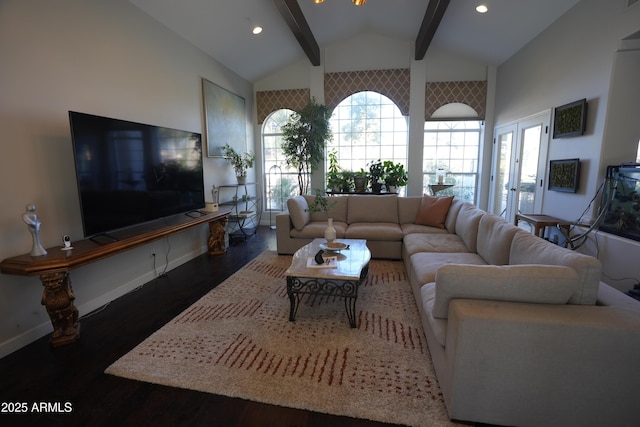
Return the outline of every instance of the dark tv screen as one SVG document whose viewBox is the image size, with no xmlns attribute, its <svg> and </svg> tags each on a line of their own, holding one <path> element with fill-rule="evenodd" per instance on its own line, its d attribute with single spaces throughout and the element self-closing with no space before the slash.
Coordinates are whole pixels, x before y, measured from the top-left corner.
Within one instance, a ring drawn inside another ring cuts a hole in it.
<svg viewBox="0 0 640 427">
<path fill-rule="evenodd" d="M 187 213 L 204 207 L 204 192 L 201 135 L 197 133 L 149 125 L 70 111 L 69 115 L 84 233 L 88 237 L 120 229 L 180 213 Z"/>
</svg>

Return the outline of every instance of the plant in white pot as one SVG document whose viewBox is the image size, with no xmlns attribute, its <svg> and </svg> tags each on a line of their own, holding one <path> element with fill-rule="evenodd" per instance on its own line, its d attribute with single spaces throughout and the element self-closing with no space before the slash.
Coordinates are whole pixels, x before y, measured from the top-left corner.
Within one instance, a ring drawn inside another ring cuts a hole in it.
<svg viewBox="0 0 640 427">
<path fill-rule="evenodd" d="M 238 153 L 235 149 L 228 144 L 226 144 L 222 149 L 225 159 L 230 162 L 235 171 L 238 182 L 238 184 L 244 184 L 246 181 L 247 170 L 253 166 L 255 161 L 255 156 L 250 150 L 242 154 Z"/>
</svg>

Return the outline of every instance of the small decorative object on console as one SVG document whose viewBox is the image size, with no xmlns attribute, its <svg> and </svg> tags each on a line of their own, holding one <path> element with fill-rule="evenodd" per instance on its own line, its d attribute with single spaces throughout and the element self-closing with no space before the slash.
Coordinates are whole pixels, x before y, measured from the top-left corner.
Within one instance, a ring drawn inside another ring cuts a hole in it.
<svg viewBox="0 0 640 427">
<path fill-rule="evenodd" d="M 36 213 L 36 207 L 33 203 L 26 206 L 26 212 L 22 214 L 23 221 L 27 224 L 29 231 L 32 236 L 33 244 L 32 249 L 30 253 L 31 256 L 40 256 L 47 255 L 47 252 L 41 244 L 39 239 L 39 235 L 40 227 L 41 223 Z"/>
</svg>

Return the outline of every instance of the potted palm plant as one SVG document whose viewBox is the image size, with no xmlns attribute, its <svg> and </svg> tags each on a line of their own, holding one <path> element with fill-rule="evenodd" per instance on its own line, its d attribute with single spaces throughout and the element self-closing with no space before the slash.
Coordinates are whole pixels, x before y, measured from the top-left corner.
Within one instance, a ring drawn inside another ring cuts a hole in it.
<svg viewBox="0 0 640 427">
<path fill-rule="evenodd" d="M 253 167 L 255 159 L 255 155 L 250 151 L 241 154 L 228 144 L 221 148 L 224 154 L 224 158 L 230 162 L 235 171 L 238 182 L 238 184 L 244 184 L 246 181 L 247 169 Z"/>
</svg>

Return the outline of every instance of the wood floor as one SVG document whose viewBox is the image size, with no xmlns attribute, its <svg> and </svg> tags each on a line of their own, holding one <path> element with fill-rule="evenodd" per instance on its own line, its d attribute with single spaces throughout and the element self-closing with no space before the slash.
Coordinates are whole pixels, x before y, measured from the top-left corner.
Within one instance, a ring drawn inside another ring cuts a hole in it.
<svg viewBox="0 0 640 427">
<path fill-rule="evenodd" d="M 133 381 L 104 374 L 106 368 L 245 264 L 266 249 L 275 249 L 275 231 L 262 226 L 256 235 L 245 242 L 233 244 L 226 255 L 214 257 L 205 254 L 167 273 L 166 277 L 155 279 L 142 287 L 114 301 L 101 310 L 85 316 L 81 320 L 81 339 L 75 344 L 51 350 L 46 337 L 0 360 L 0 425 L 93 426 L 190 426 L 382 426 L 386 424 L 274 406 L 244 400 Z M 34 403 L 39 406 L 42 402 L 51 409 L 72 410 L 67 413 L 32 413 Z M 27 403 L 29 414 L 8 414 L 3 412 L 22 403 Z"/>
</svg>

